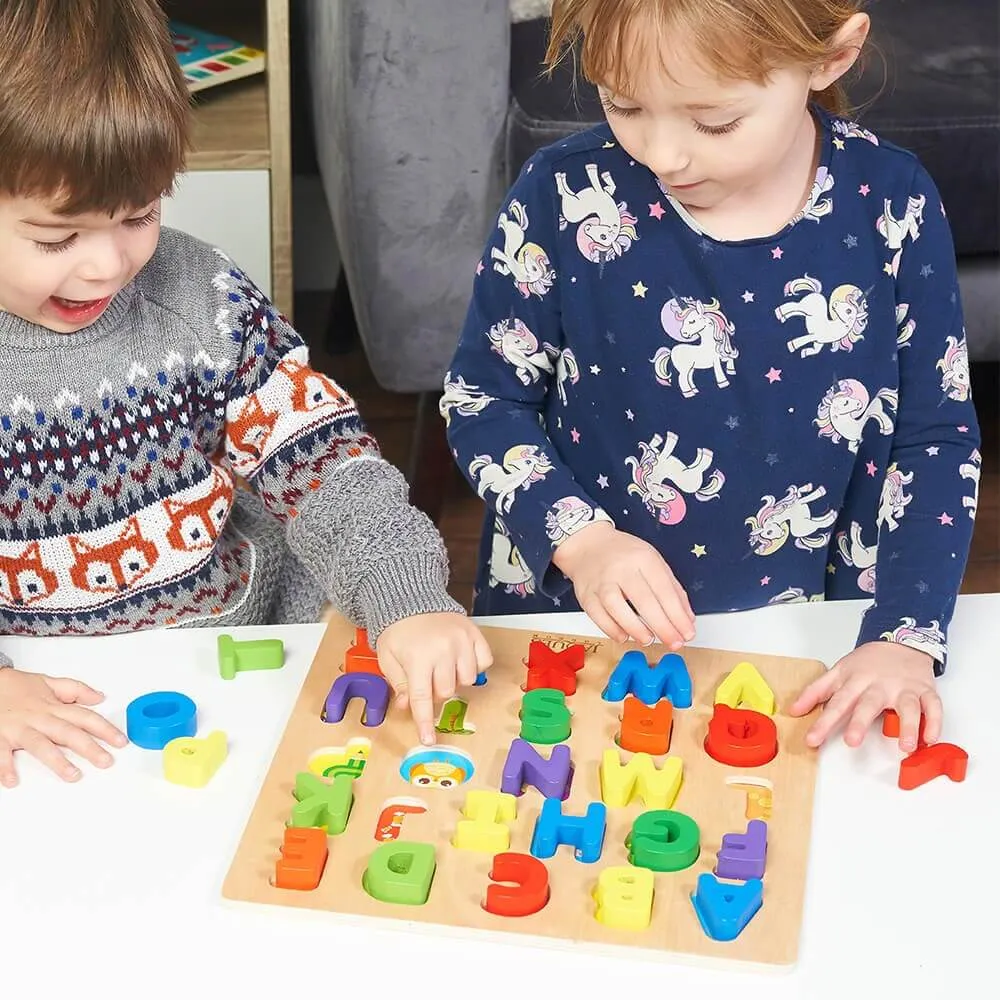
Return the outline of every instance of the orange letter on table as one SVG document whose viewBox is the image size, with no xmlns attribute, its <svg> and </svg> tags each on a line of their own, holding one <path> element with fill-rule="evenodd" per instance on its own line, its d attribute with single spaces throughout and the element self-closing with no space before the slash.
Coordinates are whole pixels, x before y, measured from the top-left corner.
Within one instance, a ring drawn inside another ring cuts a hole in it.
<svg viewBox="0 0 1000 1000">
<path fill-rule="evenodd" d="M 276 863 L 274 884 L 280 888 L 309 891 L 316 889 L 320 881 L 328 855 L 327 833 L 324 829 L 316 827 L 286 827 L 284 831 L 283 843 L 280 849 L 281 857 Z"/>
<path fill-rule="evenodd" d="M 548 870 L 542 861 L 530 855 L 513 852 L 496 854 L 489 877 L 493 883 L 514 883 L 510 884 L 492 884 L 487 887 L 484 909 L 496 915 L 511 917 L 527 916 L 537 912 L 545 906 L 549 897 Z"/>
<path fill-rule="evenodd" d="M 669 699 L 663 698 L 650 707 L 633 695 L 628 695 L 624 702 L 621 728 L 618 743 L 626 751 L 637 753 L 646 753 L 652 756 L 666 754 L 669 750 L 672 727 L 672 704 Z"/>
</svg>

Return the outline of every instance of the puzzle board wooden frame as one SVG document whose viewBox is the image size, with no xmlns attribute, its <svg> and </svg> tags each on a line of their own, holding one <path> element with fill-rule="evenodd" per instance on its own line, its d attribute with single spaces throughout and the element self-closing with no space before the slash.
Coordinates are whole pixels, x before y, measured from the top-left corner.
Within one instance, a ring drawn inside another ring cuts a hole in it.
<svg viewBox="0 0 1000 1000">
<path fill-rule="evenodd" d="M 223 886 L 223 897 L 235 901 L 322 910 L 337 914 L 491 935 L 514 934 L 548 946 L 584 945 L 588 951 L 609 950 L 651 957 L 745 963 L 771 968 L 793 965 L 798 953 L 818 756 L 803 743 L 815 713 L 799 720 L 782 713 L 800 689 L 826 669 L 819 661 L 690 647 L 682 651 L 693 685 L 692 707 L 675 711 L 669 754 L 683 758 L 683 783 L 672 808 L 693 817 L 700 828 L 700 855 L 692 866 L 679 872 L 656 873 L 651 923 L 642 931 L 615 930 L 596 920 L 592 894 L 601 870 L 629 862 L 624 840 L 636 817 L 647 809 L 639 800 L 607 811 L 607 829 L 601 859 L 592 865 L 576 860 L 571 847 L 563 846 L 547 861 L 551 896 L 542 911 L 526 917 L 498 917 L 482 908 L 493 855 L 454 848 L 450 843 L 469 789 L 500 790 L 501 773 L 511 741 L 518 737 L 529 642 L 539 638 L 558 650 L 577 642 L 586 648 L 585 666 L 577 675 L 578 690 L 565 700 L 574 717 L 570 745 L 575 771 L 564 814 L 581 816 L 590 802 L 601 802 L 599 767 L 604 750 L 614 746 L 623 705 L 601 699 L 605 683 L 624 652 L 638 647 L 600 638 L 487 627 L 483 629 L 495 656 L 486 684 L 460 693 L 468 702 L 467 723 L 476 727 L 472 734 L 439 737 L 441 744 L 466 750 L 476 765 L 470 781 L 455 788 L 418 788 L 402 779 L 399 764 L 418 743 L 410 716 L 392 709 L 380 727 L 362 725 L 363 701 L 353 700 L 340 724 L 321 722 L 321 711 L 334 680 L 344 669 L 344 654 L 354 639 L 354 629 L 341 618 L 331 619 L 252 810 Z M 373 744 L 362 774 L 354 782 L 354 803 L 345 831 L 328 839 L 329 854 L 319 887 L 311 891 L 277 888 L 270 883 L 292 807 L 295 778 L 318 748 L 345 745 L 353 737 L 366 737 Z M 699 873 L 713 871 L 723 834 L 747 831 L 748 787 L 726 782 L 748 777 L 770 781 L 773 790 L 762 906 L 735 941 L 713 941 L 702 930 L 690 899 Z M 752 661 L 775 693 L 779 752 L 768 765 L 745 770 L 722 765 L 708 755 L 703 745 L 718 685 L 741 660 Z M 368 858 L 378 846 L 375 830 L 385 800 L 398 796 L 418 797 L 429 811 L 405 818 L 399 840 L 433 843 L 438 867 L 425 905 L 386 904 L 369 896 L 361 885 Z M 544 797 L 529 786 L 517 800 L 509 850 L 527 854 Z M 653 665 L 667 650 L 655 646 L 643 650 Z M 620 751 L 622 763 L 633 755 Z M 538 747 L 547 757 L 552 747 Z"/>
</svg>

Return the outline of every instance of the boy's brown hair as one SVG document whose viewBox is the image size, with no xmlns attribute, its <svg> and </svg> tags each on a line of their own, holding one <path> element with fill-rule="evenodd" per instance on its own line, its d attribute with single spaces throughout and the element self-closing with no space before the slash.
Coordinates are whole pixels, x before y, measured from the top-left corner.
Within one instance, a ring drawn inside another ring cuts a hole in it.
<svg viewBox="0 0 1000 1000">
<path fill-rule="evenodd" d="M 582 72 L 591 83 L 607 86 L 626 96 L 629 92 L 629 43 L 638 29 L 654 41 L 663 38 L 683 39 L 706 66 L 721 76 L 764 84 L 770 71 L 785 65 L 817 67 L 833 54 L 831 43 L 836 33 L 852 15 L 863 10 L 866 0 L 553 0 L 551 39 L 545 59 L 550 68 L 579 40 Z M 837 83 L 816 95 L 816 102 L 836 115 L 849 115 L 850 107 L 843 87 Z"/>
<path fill-rule="evenodd" d="M 0 0 L 0 195 L 54 199 L 53 209 L 61 214 L 112 213 L 140 208 L 172 190 L 175 178 L 184 166 L 190 138 L 190 99 L 170 38 L 166 15 L 157 0 Z"/>
</svg>

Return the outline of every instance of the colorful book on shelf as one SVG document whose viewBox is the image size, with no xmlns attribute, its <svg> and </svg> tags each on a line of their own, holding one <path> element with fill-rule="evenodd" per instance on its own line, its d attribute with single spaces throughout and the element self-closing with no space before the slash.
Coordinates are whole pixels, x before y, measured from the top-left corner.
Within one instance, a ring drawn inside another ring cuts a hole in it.
<svg viewBox="0 0 1000 1000">
<path fill-rule="evenodd" d="M 170 21 L 170 28 L 175 50 L 190 91 L 194 92 L 262 72 L 266 66 L 265 52 L 228 37 L 212 33 L 185 23 Z"/>
</svg>

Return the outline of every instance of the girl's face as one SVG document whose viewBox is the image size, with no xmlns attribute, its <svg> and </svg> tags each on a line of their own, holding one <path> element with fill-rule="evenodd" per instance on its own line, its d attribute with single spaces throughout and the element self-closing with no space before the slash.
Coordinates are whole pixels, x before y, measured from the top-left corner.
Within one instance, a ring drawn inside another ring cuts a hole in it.
<svg viewBox="0 0 1000 1000">
<path fill-rule="evenodd" d="M 712 210 L 734 196 L 750 195 L 789 173 L 789 163 L 800 163 L 799 152 L 811 160 L 816 132 L 807 107 L 812 79 L 806 69 L 784 69 L 774 72 L 766 85 L 721 79 L 699 63 L 689 52 L 672 48 L 639 60 L 629 98 L 599 86 L 608 121 L 623 149 L 654 172 L 676 201 L 692 209 Z"/>
<path fill-rule="evenodd" d="M 138 210 L 120 212 L 113 217 L 92 214 L 70 217 L 56 215 L 47 201 L 31 198 L 0 198 L 0 307 L 26 320 L 59 333 L 73 333 L 95 322 L 122 288 L 129 283 L 153 256 L 159 237 L 159 200 Z"/>
</svg>

